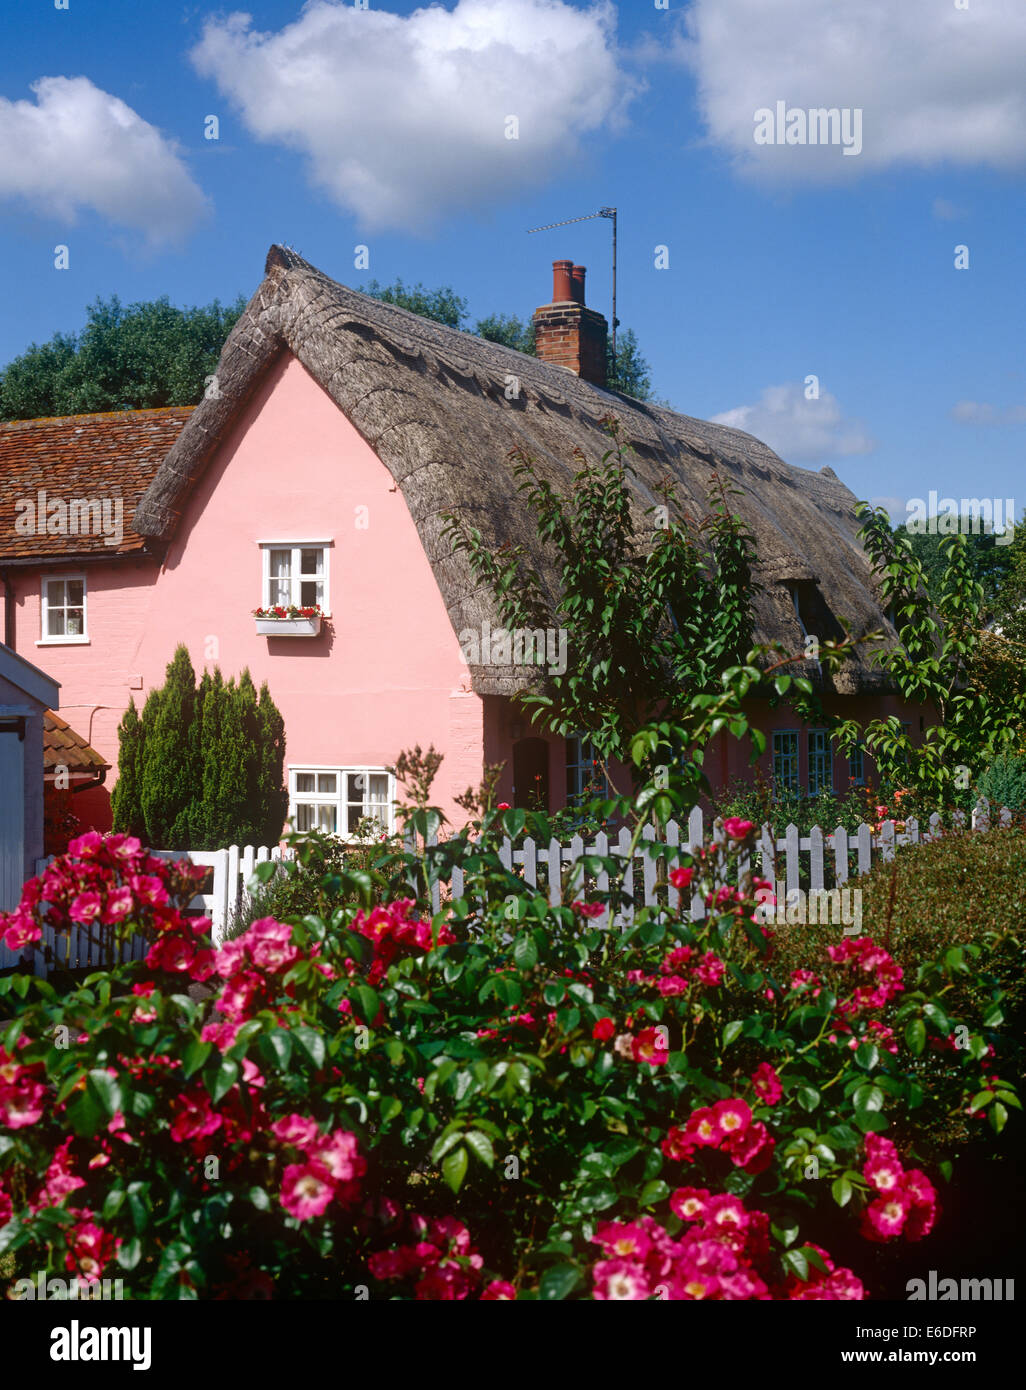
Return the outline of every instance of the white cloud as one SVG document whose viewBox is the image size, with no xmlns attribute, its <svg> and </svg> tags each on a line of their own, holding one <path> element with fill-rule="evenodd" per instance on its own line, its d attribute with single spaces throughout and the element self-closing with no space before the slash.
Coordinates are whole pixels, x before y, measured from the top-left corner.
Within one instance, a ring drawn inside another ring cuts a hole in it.
<svg viewBox="0 0 1026 1390">
<path fill-rule="evenodd" d="M 1026 406 L 1013 406 L 1005 408 L 995 407 L 992 403 L 963 400 L 956 403 L 951 412 L 952 418 L 959 423 L 970 425 L 980 425 L 984 426 L 1013 424 L 1026 422 Z"/>
<path fill-rule="evenodd" d="M 614 38 L 615 12 L 608 2 L 584 11 L 559 0 L 459 0 L 451 12 L 435 4 L 404 17 L 374 7 L 364 10 L 333 0 L 310 0 L 297 20 L 275 33 L 254 32 L 250 15 L 235 13 L 209 22 L 191 56 L 197 71 L 214 79 L 257 139 L 288 146 L 306 157 L 311 181 L 368 226 L 424 231 L 452 214 L 510 200 L 573 169 L 583 135 L 616 124 L 637 86 L 619 70 Z M 507 117 L 519 120 L 519 139 L 506 138 Z"/>
<path fill-rule="evenodd" d="M 877 446 L 860 421 L 844 419 L 838 400 L 830 393 L 822 390 L 818 399 L 806 400 L 804 387 L 796 382 L 766 387 L 757 403 L 739 406 L 710 418 L 716 422 L 746 431 L 768 444 L 785 460 L 791 462 L 814 462 L 871 452 Z"/>
<path fill-rule="evenodd" d="M 44 77 L 31 84 L 36 101 L 0 99 L 0 200 L 21 198 L 41 214 L 74 222 L 80 210 L 88 208 L 116 224 L 142 234 L 150 248 L 180 241 L 205 211 L 206 200 L 178 156 L 175 145 L 118 98 L 98 88 L 86 78 Z"/>
<path fill-rule="evenodd" d="M 874 496 L 869 499 L 870 503 L 874 508 L 883 507 L 887 511 L 894 526 L 903 524 L 908 520 L 909 514 L 907 498 L 895 496 Z"/>
<path fill-rule="evenodd" d="M 954 165 L 1008 169 L 1026 164 L 1026 7 L 1021 0 L 987 0 L 962 11 L 946 0 L 862 0 L 857 4 L 802 0 L 693 0 L 677 52 L 696 72 L 699 105 L 711 141 L 729 152 L 740 171 L 765 179 L 791 183 L 853 178 L 867 171 L 899 166 Z M 838 145 L 755 145 L 755 111 L 774 107 L 779 100 L 791 108 L 861 108 L 863 112 L 862 154 L 845 157 Z"/>
</svg>

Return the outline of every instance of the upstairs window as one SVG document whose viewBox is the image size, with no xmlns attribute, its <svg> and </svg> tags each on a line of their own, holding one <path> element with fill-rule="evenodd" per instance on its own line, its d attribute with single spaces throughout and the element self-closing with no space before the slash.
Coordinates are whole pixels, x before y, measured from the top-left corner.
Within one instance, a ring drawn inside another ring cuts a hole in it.
<svg viewBox="0 0 1026 1390">
<path fill-rule="evenodd" d="M 84 643 L 88 641 L 86 622 L 86 581 L 84 575 L 70 575 L 59 577 L 43 577 L 41 589 L 41 633 L 40 644 Z"/>
<path fill-rule="evenodd" d="M 262 607 L 276 606 L 319 607 L 326 616 L 330 613 L 329 571 L 330 541 L 311 541 L 307 542 L 261 542 L 263 565 Z"/>
</svg>

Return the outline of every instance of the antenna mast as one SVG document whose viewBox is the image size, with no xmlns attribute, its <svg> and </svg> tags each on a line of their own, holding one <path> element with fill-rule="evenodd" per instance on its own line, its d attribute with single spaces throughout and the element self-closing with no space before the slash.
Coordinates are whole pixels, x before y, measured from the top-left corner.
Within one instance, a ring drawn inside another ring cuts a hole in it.
<svg viewBox="0 0 1026 1390">
<path fill-rule="evenodd" d="M 616 359 L 616 331 L 617 327 L 616 304 L 617 252 L 617 209 L 613 207 L 603 207 L 598 212 L 534 228 L 527 230 L 529 234 L 599 217 L 611 220 L 612 224 L 612 300 L 611 345 L 614 364 Z"/>
</svg>

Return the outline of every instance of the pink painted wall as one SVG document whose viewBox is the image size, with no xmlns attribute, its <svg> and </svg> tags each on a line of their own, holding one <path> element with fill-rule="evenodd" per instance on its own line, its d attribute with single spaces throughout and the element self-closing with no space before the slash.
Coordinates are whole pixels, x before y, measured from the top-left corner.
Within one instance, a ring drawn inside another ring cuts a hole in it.
<svg viewBox="0 0 1026 1390">
<path fill-rule="evenodd" d="M 286 723 L 286 764 L 385 767 L 406 747 L 434 744 L 445 756 L 434 794 L 447 815 L 463 820 L 451 797 L 482 778 L 482 700 L 469 689 L 469 673 L 404 498 L 373 451 L 296 359 L 282 354 L 195 488 L 163 565 L 94 566 L 89 575 L 87 625 L 90 645 L 39 646 L 39 571 L 18 578 L 17 646 L 63 684 L 61 712 L 107 759 L 117 763 L 117 723 L 132 693 L 140 706 L 148 689 L 161 684 L 176 644 L 185 642 L 197 672 L 218 664 L 227 678 L 248 667 L 258 688 L 265 679 Z M 252 610 L 262 603 L 260 540 L 330 540 L 330 627 L 315 638 L 267 638 L 256 633 Z"/>
</svg>

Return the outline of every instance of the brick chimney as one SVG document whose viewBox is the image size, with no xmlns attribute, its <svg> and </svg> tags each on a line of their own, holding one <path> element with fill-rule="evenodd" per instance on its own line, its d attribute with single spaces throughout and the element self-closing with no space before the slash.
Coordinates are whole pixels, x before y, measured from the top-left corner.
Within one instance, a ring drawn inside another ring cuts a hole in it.
<svg viewBox="0 0 1026 1390">
<path fill-rule="evenodd" d="M 585 307 L 585 267 L 573 265 L 569 260 L 553 261 L 553 302 L 536 309 L 532 320 L 535 330 L 537 356 L 543 361 L 568 368 L 586 380 L 601 387 L 606 387 L 606 360 L 607 322 L 603 315 Z"/>
</svg>

